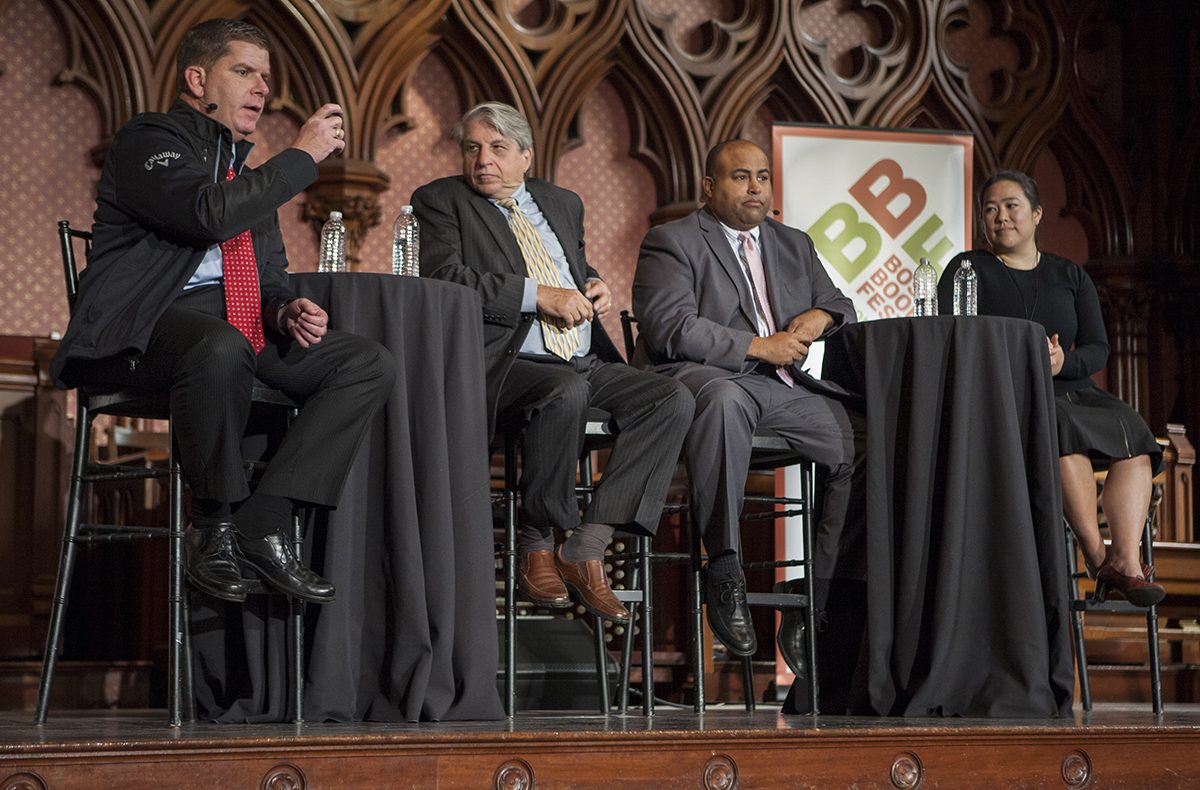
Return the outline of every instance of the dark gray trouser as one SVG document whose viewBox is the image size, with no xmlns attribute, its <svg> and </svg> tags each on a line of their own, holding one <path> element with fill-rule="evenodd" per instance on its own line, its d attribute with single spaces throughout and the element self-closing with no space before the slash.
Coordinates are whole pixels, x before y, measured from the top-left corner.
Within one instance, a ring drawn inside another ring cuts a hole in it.
<svg viewBox="0 0 1200 790">
<path fill-rule="evenodd" d="M 790 388 L 773 376 L 754 374 L 715 380 L 704 385 L 697 395 L 694 421 L 685 443 L 693 519 L 709 554 L 740 550 L 739 516 L 743 507 L 753 434 L 758 425 L 773 430 L 802 456 L 818 465 L 824 475 L 820 517 L 814 533 L 814 560 L 819 578 L 865 579 L 865 439 L 863 419 L 833 399 L 799 386 Z"/>
<path fill-rule="evenodd" d="M 515 422 L 524 425 L 521 486 L 524 516 L 530 525 L 570 529 L 581 523 L 574 492 L 578 459 L 582 451 L 588 407 L 596 407 L 612 413 L 618 432 L 601 481 L 582 521 L 653 535 L 657 529 L 666 495 L 680 456 L 680 448 L 692 419 L 693 401 L 687 389 L 678 381 L 617 363 L 605 363 L 590 355 L 571 361 L 516 358 L 499 393 L 498 420 L 501 426 Z"/>
</svg>

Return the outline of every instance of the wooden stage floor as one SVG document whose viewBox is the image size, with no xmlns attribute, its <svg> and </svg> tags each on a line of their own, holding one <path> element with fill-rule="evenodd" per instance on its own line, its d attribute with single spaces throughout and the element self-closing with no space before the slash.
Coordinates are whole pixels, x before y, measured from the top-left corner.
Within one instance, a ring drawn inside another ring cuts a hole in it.
<svg viewBox="0 0 1200 790">
<path fill-rule="evenodd" d="M 839 787 L 870 788 L 1200 788 L 1200 705 L 1172 705 L 1158 718 L 1144 705 L 1106 705 L 1070 720 L 900 719 L 784 716 L 768 705 L 751 714 L 738 707 L 713 707 L 703 716 L 664 707 L 648 720 L 639 714 L 600 716 L 574 712 L 521 714 L 511 721 L 485 723 L 237 725 L 193 723 L 171 730 L 162 711 L 52 712 L 46 726 L 34 727 L 30 713 L 0 712 L 0 790 L 56 790 L 60 788 L 264 788 L 272 790 L 311 788 L 809 788 Z"/>
</svg>

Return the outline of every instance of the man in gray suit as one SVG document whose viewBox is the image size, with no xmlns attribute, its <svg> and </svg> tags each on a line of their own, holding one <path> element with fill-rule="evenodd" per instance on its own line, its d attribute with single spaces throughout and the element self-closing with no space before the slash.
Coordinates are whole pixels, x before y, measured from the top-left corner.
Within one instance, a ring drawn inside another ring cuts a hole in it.
<svg viewBox="0 0 1200 790">
<path fill-rule="evenodd" d="M 671 376 L 686 385 L 696 398 L 695 418 L 685 444 L 695 526 L 701 530 L 709 559 L 704 576 L 708 618 L 715 634 L 737 655 L 753 655 L 757 645 L 745 598 L 738 526 L 755 427 L 770 428 L 827 473 L 814 556 L 818 578 L 864 578 L 862 552 L 846 551 L 846 545 L 862 538 L 862 505 L 850 496 L 851 479 L 861 468 L 857 421 L 834 396 L 844 395 L 835 386 L 812 377 L 800 368 L 812 343 L 856 319 L 854 307 L 829 279 L 806 233 L 766 219 L 773 203 L 769 162 L 761 149 L 747 141 L 730 141 L 714 147 L 707 157 L 703 185 L 707 206 L 682 219 L 653 228 L 643 242 L 633 287 L 633 306 L 641 329 L 634 363 Z M 797 634 L 780 632 L 780 646 L 793 664 Z"/>
<path fill-rule="evenodd" d="M 440 179 L 418 189 L 411 200 L 421 225 L 421 273 L 476 288 L 482 299 L 489 402 L 496 405 L 497 420 L 504 430 L 523 430 L 522 508 L 524 517 L 518 538 L 520 587 L 527 598 L 550 607 L 570 606 L 569 587 L 588 611 L 612 620 L 627 620 L 630 614 L 612 593 L 603 569 L 603 553 L 615 529 L 653 535 L 692 415 L 692 397 L 681 383 L 624 365 L 598 318 L 612 309 L 609 289 L 586 259 L 583 232 L 583 207 L 578 195 L 526 175 L 532 161 L 532 134 L 527 120 L 516 109 L 501 103 L 484 103 L 468 111 L 452 132 L 462 151 L 464 175 Z M 587 411 L 592 405 L 610 412 L 619 432 L 601 481 L 581 520 L 575 497 L 576 465 L 582 450 Z M 553 529 L 575 531 L 556 551 Z"/>
</svg>

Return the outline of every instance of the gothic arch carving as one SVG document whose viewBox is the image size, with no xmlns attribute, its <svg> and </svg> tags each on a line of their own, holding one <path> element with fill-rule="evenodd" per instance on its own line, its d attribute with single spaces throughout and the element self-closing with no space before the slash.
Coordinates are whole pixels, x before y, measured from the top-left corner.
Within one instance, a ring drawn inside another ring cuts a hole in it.
<svg viewBox="0 0 1200 790">
<path fill-rule="evenodd" d="M 1079 221 L 1087 238 L 1092 258 L 1122 257 L 1131 254 L 1133 241 L 1130 208 L 1129 181 L 1119 160 L 1108 160 L 1102 146 L 1076 115 L 1078 107 L 1072 103 L 1059 124 L 1056 133 L 1048 142 L 1048 147 L 1059 161 L 1065 182 L 1067 201 L 1062 213 Z M 1027 168 L 1031 162 L 1017 164 Z"/>
<path fill-rule="evenodd" d="M 951 0 L 942 6 L 935 23 L 940 50 L 948 54 L 936 63 L 935 77 L 948 101 L 960 108 L 963 116 L 971 119 L 978 140 L 985 141 L 1001 160 L 1012 162 L 1031 162 L 1060 115 L 1065 98 L 1062 75 L 1067 67 L 1063 43 L 1050 9 L 1040 0 Z M 957 49 L 965 54 L 961 60 L 949 54 L 952 36 L 965 36 L 970 44 Z M 989 62 L 986 58 L 998 48 L 1006 50 L 1015 61 L 1011 64 Z M 971 11 L 978 10 L 984 18 L 976 20 Z"/>
<path fill-rule="evenodd" d="M 356 60 L 360 67 L 360 84 L 357 97 L 362 135 L 362 145 L 357 153 L 362 158 L 373 159 L 378 144 L 393 129 L 410 127 L 412 120 L 405 108 L 407 91 L 413 76 L 424 58 L 437 43 L 439 37 L 432 31 L 450 6 L 450 0 L 441 0 L 431 3 L 414 3 L 409 5 L 407 12 L 391 16 L 380 12 L 355 37 Z"/>
<path fill-rule="evenodd" d="M 77 86 L 94 102 L 99 112 L 102 140 L 109 140 L 129 117 L 145 108 L 150 87 L 145 79 L 153 70 L 155 48 L 153 38 L 144 15 L 132 1 L 102 4 L 80 0 L 48 0 L 48 7 L 61 26 L 66 47 L 66 63 L 55 82 Z"/>
<path fill-rule="evenodd" d="M 879 32 L 879 43 L 861 40 L 845 54 L 850 66 L 850 74 L 842 74 L 833 60 L 829 39 L 819 37 L 803 22 L 802 15 L 810 9 L 800 4 L 790 4 L 789 26 L 793 32 L 794 63 L 804 63 L 806 76 L 827 85 L 844 111 L 847 124 L 879 124 L 879 118 L 889 116 L 888 105 L 908 101 L 909 91 L 903 89 L 906 73 L 920 80 L 920 70 L 913 67 L 924 58 L 926 5 L 910 0 L 855 0 L 840 14 L 860 17 L 868 27 Z"/>
</svg>

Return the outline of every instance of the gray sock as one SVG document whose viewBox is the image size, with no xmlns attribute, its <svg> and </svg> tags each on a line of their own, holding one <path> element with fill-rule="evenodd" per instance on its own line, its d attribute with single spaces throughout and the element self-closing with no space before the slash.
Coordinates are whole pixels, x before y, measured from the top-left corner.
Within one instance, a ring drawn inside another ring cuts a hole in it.
<svg viewBox="0 0 1200 790">
<path fill-rule="evenodd" d="M 517 537 L 518 553 L 522 555 L 532 551 L 553 550 L 555 543 L 552 529 L 548 527 L 540 527 L 522 523 L 518 529 Z"/>
<path fill-rule="evenodd" d="M 605 550 L 610 542 L 615 529 L 608 525 L 584 523 L 575 529 L 573 533 L 564 543 L 562 549 L 563 559 L 572 562 L 582 562 L 594 559 L 603 559 Z"/>
</svg>

